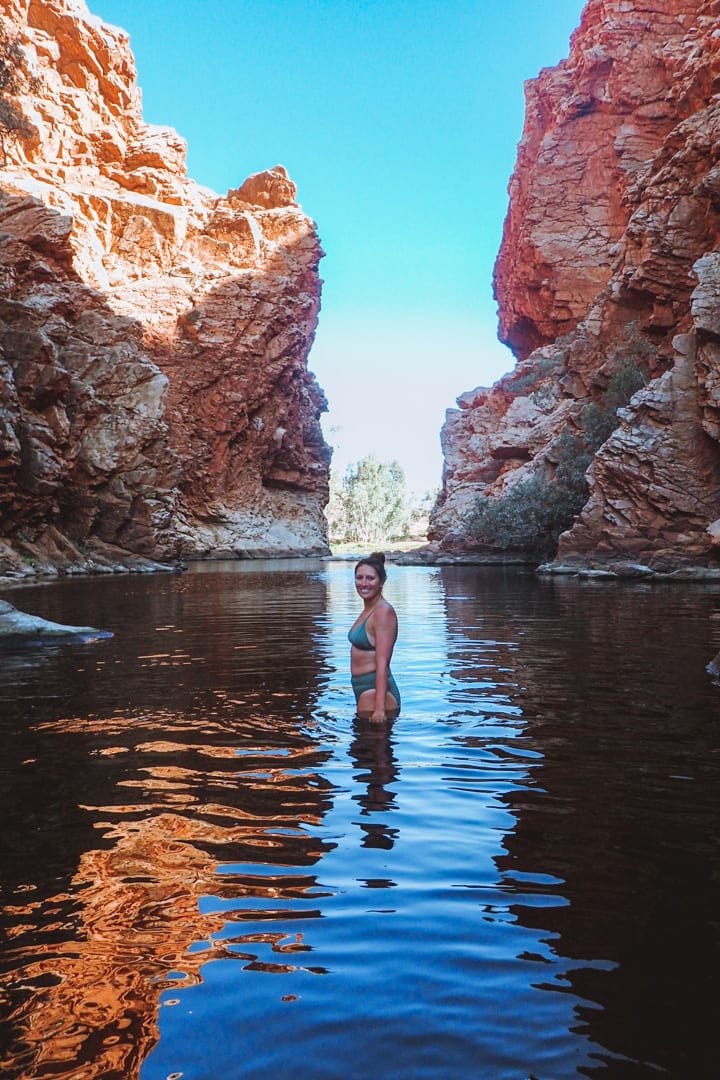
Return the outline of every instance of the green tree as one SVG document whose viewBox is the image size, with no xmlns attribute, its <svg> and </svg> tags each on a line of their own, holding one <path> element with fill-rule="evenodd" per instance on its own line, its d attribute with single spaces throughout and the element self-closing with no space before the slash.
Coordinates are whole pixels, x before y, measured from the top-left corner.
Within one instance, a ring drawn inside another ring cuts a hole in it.
<svg viewBox="0 0 720 1080">
<path fill-rule="evenodd" d="M 409 513 L 407 528 L 407 534 L 414 539 L 426 538 L 428 529 L 430 515 L 438 497 L 440 489 L 437 488 L 427 490 L 421 495 L 414 494 L 410 497 L 408 509 Z"/>
<path fill-rule="evenodd" d="M 348 540 L 354 542 L 371 543 L 403 535 L 406 530 L 410 514 L 406 499 L 406 489 L 404 472 L 398 462 L 382 463 L 372 454 L 349 467 L 341 481 L 331 478 L 331 493 L 327 513 L 331 540 Z"/>
<path fill-rule="evenodd" d="M 347 528 L 346 523 L 346 512 L 344 498 L 343 478 L 336 469 L 331 468 L 329 479 L 329 500 L 325 510 L 325 515 L 327 519 L 329 536 L 330 540 L 338 542 L 346 539 Z"/>
</svg>

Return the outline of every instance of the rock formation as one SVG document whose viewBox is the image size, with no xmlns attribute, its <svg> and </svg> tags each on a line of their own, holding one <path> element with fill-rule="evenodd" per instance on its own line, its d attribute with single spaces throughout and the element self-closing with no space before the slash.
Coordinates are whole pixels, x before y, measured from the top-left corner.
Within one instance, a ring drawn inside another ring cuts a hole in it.
<svg viewBox="0 0 720 1080">
<path fill-rule="evenodd" d="M 526 85 L 526 123 L 510 188 L 510 203 L 495 274 L 501 336 L 518 358 L 516 369 L 489 389 L 479 388 L 458 398 L 459 409 L 449 411 L 442 437 L 445 455 L 443 489 L 431 521 L 431 537 L 445 550 L 466 550 L 474 545 L 466 521 L 478 496 L 501 497 L 532 477 L 553 482 L 569 445 L 592 449 L 587 500 L 573 527 L 561 536 L 554 568 L 605 568 L 636 563 L 661 572 L 715 566 L 720 542 L 720 8 L 717 0 L 588 0 L 567 59 Z M 588 441 L 589 408 L 601 409 L 614 382 L 632 368 L 648 383 L 618 408 L 610 435 L 598 446 Z"/>
<path fill-rule="evenodd" d="M 156 561 L 211 555 L 321 553 L 327 550 L 323 507 L 327 500 L 329 456 L 318 424 L 326 399 L 306 365 L 319 311 L 321 250 L 315 226 L 296 203 L 296 188 L 281 165 L 257 174 L 222 198 L 186 178 L 184 142 L 175 131 L 144 123 L 128 35 L 91 15 L 82 0 L 0 0 L 0 64 L 20 59 L 0 100 L 3 161 L 0 178 L 0 573 L 154 566 Z"/>
<path fill-rule="evenodd" d="M 113 633 L 89 627 L 71 626 L 54 622 L 22 612 L 7 602 L 0 600 L 0 643 L 11 643 L 29 641 L 56 640 L 60 638 L 81 639 L 85 641 L 111 637 Z"/>
</svg>

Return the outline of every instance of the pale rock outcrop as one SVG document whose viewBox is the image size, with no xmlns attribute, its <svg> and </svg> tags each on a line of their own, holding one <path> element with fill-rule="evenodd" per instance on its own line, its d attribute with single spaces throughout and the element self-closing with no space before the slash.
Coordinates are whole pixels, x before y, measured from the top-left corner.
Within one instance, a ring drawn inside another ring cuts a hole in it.
<svg viewBox="0 0 720 1080">
<path fill-rule="evenodd" d="M 720 4 L 712 0 L 588 0 L 567 59 L 527 85 L 526 124 L 510 189 L 510 204 L 495 276 L 501 335 L 519 357 L 516 369 L 492 387 L 460 396 L 442 431 L 445 459 L 443 490 L 431 520 L 431 537 L 447 550 L 466 550 L 474 545 L 465 524 L 477 496 L 499 496 L 532 475 L 553 481 L 563 438 L 583 439 L 588 406 L 602 403 L 609 384 L 628 365 L 644 372 L 648 384 L 619 410 L 616 429 L 599 449 L 588 473 L 589 499 L 572 529 L 561 537 L 555 568 L 600 568 L 632 562 L 667 572 L 687 566 L 714 568 L 720 532 L 720 355 Z"/>
<path fill-rule="evenodd" d="M 112 637 L 112 633 L 93 628 L 60 624 L 20 611 L 6 601 L 0 600 L 0 642 L 33 641 L 45 639 L 56 640 L 60 638 L 79 638 L 85 640 Z"/>
<path fill-rule="evenodd" d="M 95 18 L 80 0 L 0 0 L 0 15 L 6 34 L 20 45 L 24 60 L 13 102 L 23 113 L 29 133 L 6 136 L 6 165 L 0 172 L 0 428 L 0 572 L 29 573 L 42 569 L 94 569 L 208 555 L 316 553 L 327 551 L 325 515 L 330 454 L 318 422 L 327 402 L 306 364 L 319 313 L 321 250 L 315 225 L 296 203 L 296 188 L 281 165 L 257 174 L 223 197 L 193 183 L 185 173 L 185 142 L 174 130 L 144 123 L 128 34 Z"/>
</svg>

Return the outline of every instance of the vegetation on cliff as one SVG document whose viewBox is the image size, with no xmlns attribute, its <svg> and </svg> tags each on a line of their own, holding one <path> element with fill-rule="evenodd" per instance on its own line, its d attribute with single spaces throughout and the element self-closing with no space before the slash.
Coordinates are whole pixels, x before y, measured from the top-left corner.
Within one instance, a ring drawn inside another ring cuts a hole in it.
<svg viewBox="0 0 720 1080">
<path fill-rule="evenodd" d="M 632 361 L 626 359 L 612 376 L 599 400 L 588 403 L 580 417 L 580 429 L 576 434 L 567 427 L 556 443 L 556 468 L 553 476 L 539 475 L 520 481 L 504 496 L 497 498 L 482 496 L 478 498 L 466 521 L 466 531 L 476 544 L 504 551 L 519 551 L 538 562 L 552 557 L 556 552 L 560 535 L 570 528 L 584 506 L 588 496 L 587 471 L 600 446 L 608 439 L 619 423 L 618 410 L 627 405 L 634 393 L 648 383 L 647 371 Z"/>
</svg>

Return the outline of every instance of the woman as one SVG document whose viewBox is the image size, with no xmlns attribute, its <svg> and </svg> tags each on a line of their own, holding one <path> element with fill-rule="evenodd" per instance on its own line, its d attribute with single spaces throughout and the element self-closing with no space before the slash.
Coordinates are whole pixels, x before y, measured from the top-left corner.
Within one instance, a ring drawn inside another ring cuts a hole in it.
<svg viewBox="0 0 720 1080">
<path fill-rule="evenodd" d="M 359 560 L 355 568 L 355 587 L 363 602 L 363 611 L 349 631 L 348 638 L 351 644 L 351 680 L 356 699 L 358 716 L 377 723 L 396 718 L 400 710 L 400 693 L 390 670 L 390 662 L 398 631 L 397 617 L 394 609 L 382 595 L 382 589 L 386 580 L 385 559 L 383 553 L 374 553 Z"/>
</svg>

